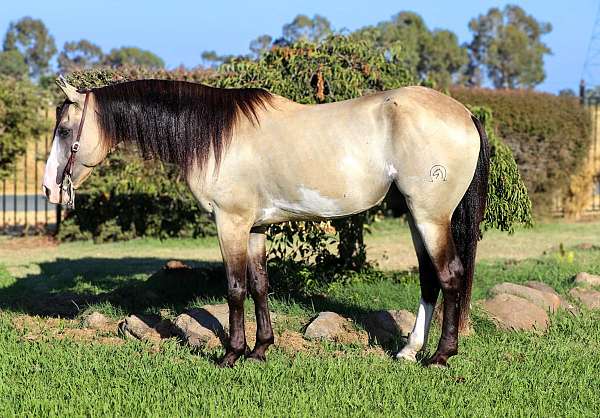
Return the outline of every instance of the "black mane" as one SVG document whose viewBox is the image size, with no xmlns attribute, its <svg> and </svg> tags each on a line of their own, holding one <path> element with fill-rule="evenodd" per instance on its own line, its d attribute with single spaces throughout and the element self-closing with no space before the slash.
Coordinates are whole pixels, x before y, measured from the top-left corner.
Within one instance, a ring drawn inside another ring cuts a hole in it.
<svg viewBox="0 0 600 418">
<path fill-rule="evenodd" d="M 111 85 L 93 90 L 103 143 L 110 148 L 120 142 L 131 142 L 137 145 L 145 157 L 158 157 L 164 162 L 177 164 L 186 171 L 195 162 L 202 167 L 206 162 L 212 148 L 218 166 L 223 152 L 229 143 L 238 117 L 245 116 L 253 123 L 258 123 L 257 111 L 259 107 L 266 108 L 273 98 L 269 92 L 259 89 L 219 89 L 191 82 L 159 80 L 140 80 Z"/>
</svg>

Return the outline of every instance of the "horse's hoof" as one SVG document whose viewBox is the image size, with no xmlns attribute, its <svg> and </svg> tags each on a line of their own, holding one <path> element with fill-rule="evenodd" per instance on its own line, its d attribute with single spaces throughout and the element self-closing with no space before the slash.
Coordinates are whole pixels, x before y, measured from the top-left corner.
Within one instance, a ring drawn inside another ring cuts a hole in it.
<svg viewBox="0 0 600 418">
<path fill-rule="evenodd" d="M 445 356 L 438 355 L 434 354 L 433 356 L 425 361 L 425 366 L 431 368 L 438 368 L 443 369 L 448 368 L 447 359 Z"/>
<path fill-rule="evenodd" d="M 395 358 L 398 360 L 402 360 L 406 361 L 415 362 L 417 361 L 416 356 L 416 352 L 412 350 L 404 350 L 405 349 L 402 350 L 396 354 Z"/>
<path fill-rule="evenodd" d="M 233 368 L 240 355 L 235 353 L 227 353 L 223 358 L 217 365 L 221 368 Z"/>
<path fill-rule="evenodd" d="M 259 363 L 263 363 L 267 360 L 267 356 L 266 358 L 265 353 L 262 353 L 258 351 L 252 350 L 250 353 L 246 354 L 246 360 L 254 361 Z"/>
</svg>

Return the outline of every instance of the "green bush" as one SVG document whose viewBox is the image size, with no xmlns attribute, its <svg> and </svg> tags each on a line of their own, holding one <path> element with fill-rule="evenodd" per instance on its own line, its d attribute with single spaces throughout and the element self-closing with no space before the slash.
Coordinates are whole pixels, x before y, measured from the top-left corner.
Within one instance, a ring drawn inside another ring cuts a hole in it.
<svg viewBox="0 0 600 418">
<path fill-rule="evenodd" d="M 399 64 L 400 56 L 376 48 L 366 41 L 355 42 L 337 35 L 318 45 L 302 42 L 284 47 L 276 47 L 262 55 L 258 61 L 235 60 L 219 68 L 218 72 L 202 71 L 179 71 L 173 72 L 130 69 L 89 71 L 70 75 L 68 80 L 79 87 L 97 87 L 117 82 L 142 78 L 159 78 L 195 81 L 219 87 L 260 87 L 302 103 L 323 103 L 355 98 L 370 92 L 391 89 L 415 83 L 414 77 Z M 199 228 L 187 233 L 193 235 L 209 233 L 200 211 L 184 184 L 170 168 L 154 163 L 140 163 L 116 152 L 85 187 L 86 195 L 78 196 L 77 210 L 69 216 L 79 228 L 96 237 L 119 237 L 113 231 L 120 229 L 128 237 L 132 230 L 136 235 L 166 236 L 179 235 L 187 228 Z M 315 223 L 286 223 L 272 227 L 270 233 L 272 257 L 280 261 L 304 259 L 321 266 L 334 266 L 356 270 L 366 266 L 366 255 L 363 239 L 364 228 L 372 218 L 374 211 L 344 219 L 336 220 L 326 225 Z M 528 222 L 527 209 L 529 202 L 510 153 L 499 145 L 502 152 L 493 153 L 495 176 L 504 180 L 504 188 L 492 189 L 491 201 L 504 202 L 492 206 L 488 220 L 489 226 L 509 231 L 514 223 Z M 132 218 L 134 212 L 140 212 L 140 218 Z"/>
<path fill-rule="evenodd" d="M 483 225 L 483 229 L 498 229 L 504 231 L 512 232 L 516 223 L 530 226 L 532 222 L 532 205 L 528 195 L 527 189 L 522 181 L 517 164 L 508 146 L 499 139 L 495 132 L 495 122 L 489 109 L 482 107 L 472 107 L 470 111 L 484 124 L 490 147 L 490 172 L 488 188 L 488 197 Z"/>
<path fill-rule="evenodd" d="M 461 88 L 452 88 L 451 95 L 461 102 L 473 106 L 485 106 L 493 112 L 497 135 L 508 145 L 516 161 L 532 201 L 534 211 L 541 215 L 549 213 L 552 208 L 552 197 L 558 191 L 568 189 L 570 177 L 575 174 L 587 155 L 590 144 L 590 125 L 589 116 L 575 98 L 535 92 L 530 90 L 500 90 Z"/>
<path fill-rule="evenodd" d="M 18 80 L 0 76 L 0 179 L 9 175 L 17 158 L 24 153 L 27 141 L 36 137 L 47 131 L 50 127 L 43 114 L 43 110 L 48 102 L 42 91 L 28 80 Z"/>
<path fill-rule="evenodd" d="M 103 164 L 97 168 L 98 173 L 87 180 L 85 187 L 85 191 L 76 195 L 76 210 L 69 212 L 59 231 L 58 238 L 64 240 L 84 239 L 92 237 L 98 241 L 113 241 L 133 238 L 139 236 L 148 236 L 161 238 L 174 237 L 196 237 L 216 234 L 215 226 L 207 214 L 201 211 L 198 203 L 173 168 L 159 163 L 142 161 L 136 156 L 131 156 L 131 150 L 123 149 L 115 153 Z"/>
</svg>

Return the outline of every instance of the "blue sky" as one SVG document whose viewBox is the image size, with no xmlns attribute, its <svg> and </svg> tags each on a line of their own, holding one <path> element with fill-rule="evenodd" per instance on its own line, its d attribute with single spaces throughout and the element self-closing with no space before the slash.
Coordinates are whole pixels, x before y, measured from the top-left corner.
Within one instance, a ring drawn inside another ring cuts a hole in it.
<svg viewBox="0 0 600 418">
<path fill-rule="evenodd" d="M 170 68 L 181 64 L 192 66 L 199 64 L 202 50 L 215 50 L 221 54 L 247 52 L 249 41 L 262 34 L 280 35 L 282 26 L 300 12 L 311 16 L 317 13 L 326 16 L 336 29 L 346 28 L 351 30 L 381 21 L 402 10 L 414 11 L 422 15 L 430 28 L 443 28 L 453 30 L 462 42 L 472 39 L 467 27 L 469 20 L 495 6 L 501 7 L 508 3 L 517 4 L 540 20 L 550 22 L 554 29 L 544 39 L 554 53 L 546 59 L 547 78 L 539 90 L 555 92 L 563 88 L 577 89 L 581 76 L 598 6 L 599 0 L 530 0 L 509 2 L 481 0 L 395 0 L 313 0 L 295 1 L 273 0 L 255 1 L 117 0 L 92 1 L 86 0 L 0 0 L 0 34 L 4 34 L 10 22 L 27 15 L 44 20 L 60 50 L 65 42 L 84 38 L 98 44 L 105 50 L 122 46 L 136 46 L 153 51 L 164 59 Z M 600 73 L 595 80 L 600 83 Z"/>
</svg>

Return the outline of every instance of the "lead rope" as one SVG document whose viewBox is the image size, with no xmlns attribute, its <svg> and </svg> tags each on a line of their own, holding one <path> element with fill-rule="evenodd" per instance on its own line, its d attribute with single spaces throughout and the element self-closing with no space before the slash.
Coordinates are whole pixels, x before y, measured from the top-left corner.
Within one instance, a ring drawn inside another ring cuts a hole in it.
<svg viewBox="0 0 600 418">
<path fill-rule="evenodd" d="M 66 208 L 75 209 L 75 191 L 72 179 L 73 169 L 75 157 L 80 148 L 80 140 L 86 116 L 89 96 L 89 91 L 87 91 L 85 97 L 81 120 L 79 126 L 77 135 L 71 147 L 71 152 L 66 165 L 63 171 L 60 188 L 61 192 L 61 201 L 63 192 L 68 192 L 68 200 L 66 203 Z"/>
</svg>

